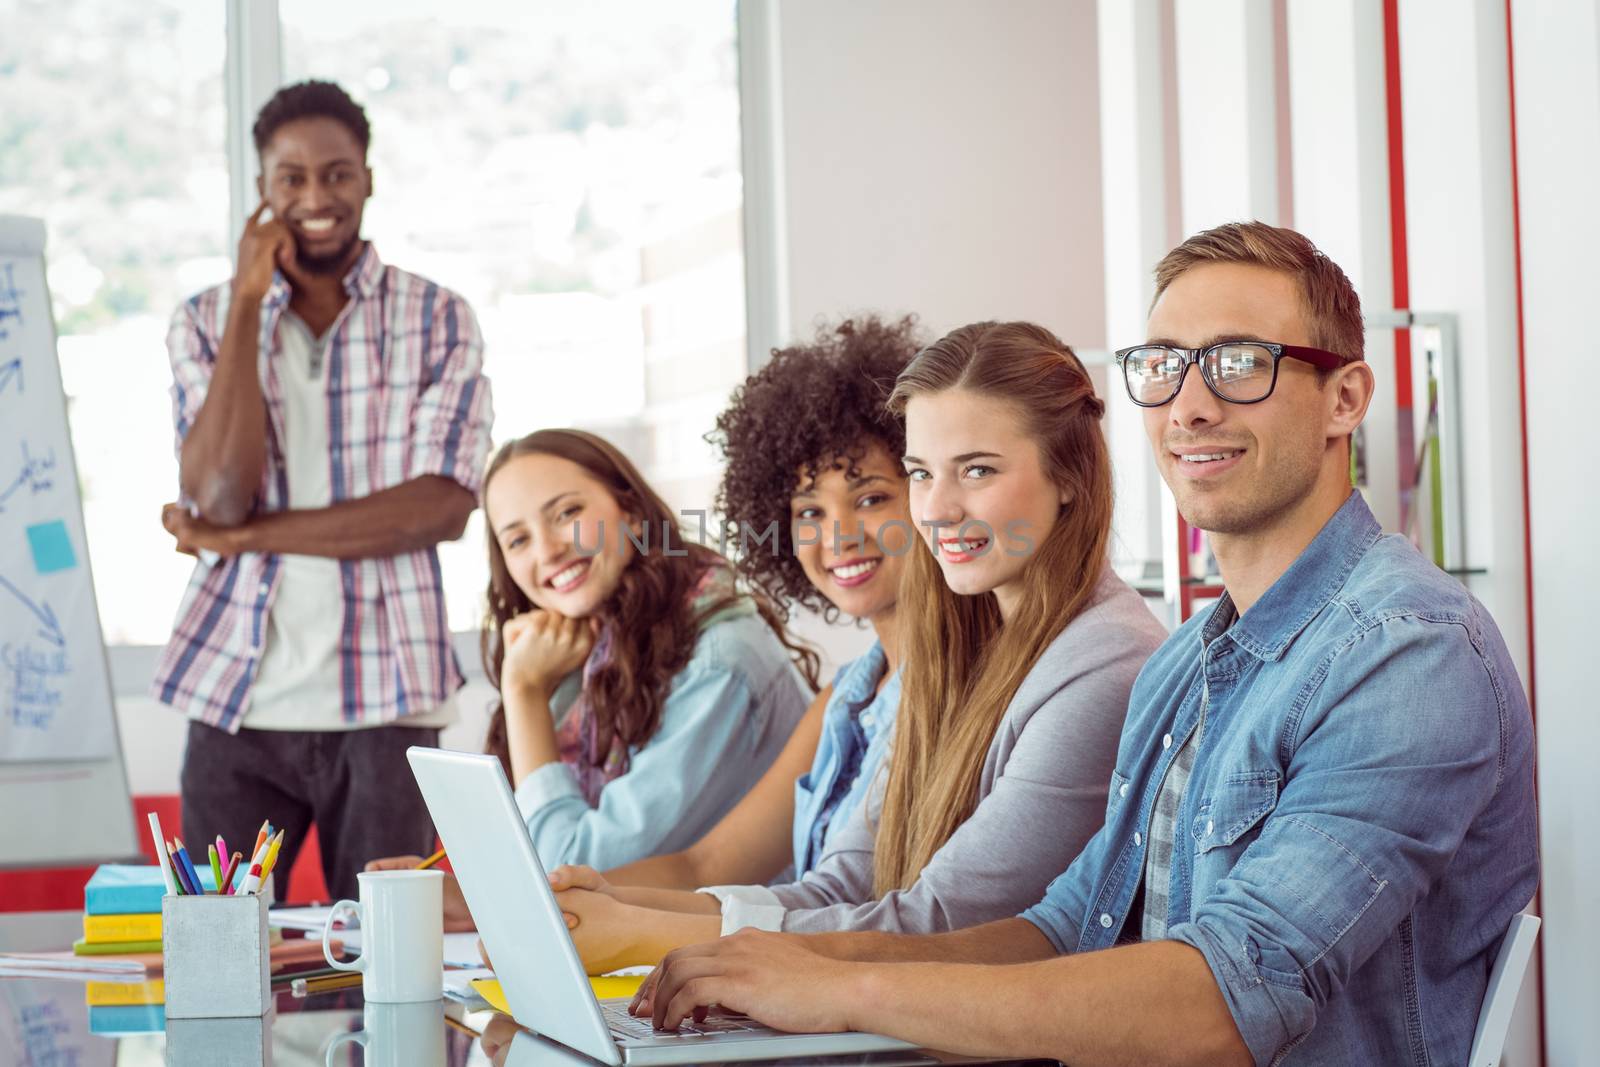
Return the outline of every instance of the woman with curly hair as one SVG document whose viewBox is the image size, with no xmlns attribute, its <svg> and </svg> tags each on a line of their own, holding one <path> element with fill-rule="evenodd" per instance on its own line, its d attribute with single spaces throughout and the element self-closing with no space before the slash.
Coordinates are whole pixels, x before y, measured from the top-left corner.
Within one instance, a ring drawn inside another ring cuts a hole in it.
<svg viewBox="0 0 1600 1067">
<path fill-rule="evenodd" d="M 890 388 L 917 350 L 915 320 L 886 321 L 866 315 L 819 329 L 813 342 L 774 351 L 771 360 L 737 390 L 708 438 L 720 447 L 726 466 L 718 497 L 727 542 L 759 542 L 738 557 L 740 575 L 783 610 L 796 606 L 818 612 L 831 623 L 844 616 L 870 624 L 876 640 L 864 654 L 841 667 L 830 685 L 819 694 L 784 750 L 757 786 L 712 831 L 685 851 L 648 858 L 606 873 L 611 884 L 686 889 L 709 884 L 768 882 L 788 869 L 796 877 L 812 869 L 858 805 L 886 750 L 900 695 L 895 610 L 903 559 L 912 546 L 905 478 L 899 460 L 904 444 L 903 423 L 885 407 Z"/>
<path fill-rule="evenodd" d="M 786 932 L 875 931 L 938 933 L 1016 914 L 1035 901 L 1099 829 L 1131 685 L 1165 631 L 1106 560 L 1112 508 L 1110 463 L 1099 423 L 1104 408 L 1076 355 L 1048 331 L 1028 323 L 980 323 L 958 329 L 919 353 L 898 378 L 889 403 L 905 416 L 909 501 L 920 542 L 906 559 L 898 603 L 898 640 L 904 659 L 901 703 L 885 772 L 814 869 L 787 885 L 719 885 L 691 893 L 613 885 L 591 871 L 561 871 L 562 902 L 582 957 L 593 970 L 656 961 L 667 951 L 749 926 Z"/>
<path fill-rule="evenodd" d="M 541 430 L 503 446 L 489 464 L 483 490 L 491 578 L 481 647 L 486 674 L 500 692 L 485 748 L 502 760 L 535 848 L 547 868 L 568 862 L 612 867 L 691 844 L 719 821 L 758 780 L 788 742 L 816 685 L 816 654 L 789 643 L 780 614 L 763 593 L 741 592 L 729 561 L 712 549 L 685 540 L 668 506 L 620 451 L 594 434 L 568 429 Z M 471 927 L 458 886 L 447 885 L 446 920 L 451 929 Z M 415 857 L 395 857 L 368 865 L 377 869 L 414 865 Z"/>
</svg>

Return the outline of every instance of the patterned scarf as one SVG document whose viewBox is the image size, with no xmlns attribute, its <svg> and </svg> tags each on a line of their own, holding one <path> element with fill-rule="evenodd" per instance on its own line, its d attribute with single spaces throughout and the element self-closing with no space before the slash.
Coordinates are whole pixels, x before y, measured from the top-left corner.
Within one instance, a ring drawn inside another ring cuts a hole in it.
<svg viewBox="0 0 1600 1067">
<path fill-rule="evenodd" d="M 627 772 L 631 754 L 628 746 L 613 728 L 603 738 L 597 712 L 588 697 L 594 677 L 611 662 L 616 624 L 612 622 L 601 630 L 582 670 L 580 693 L 556 734 L 560 759 L 574 770 L 586 801 L 590 807 L 598 806 L 601 791 L 608 783 Z M 689 594 L 691 613 L 698 615 L 714 603 L 735 592 L 734 574 L 728 566 L 718 563 L 704 569 Z M 757 607 L 750 597 L 740 595 L 737 600 L 698 622 L 702 631 L 716 622 L 757 614 Z"/>
</svg>

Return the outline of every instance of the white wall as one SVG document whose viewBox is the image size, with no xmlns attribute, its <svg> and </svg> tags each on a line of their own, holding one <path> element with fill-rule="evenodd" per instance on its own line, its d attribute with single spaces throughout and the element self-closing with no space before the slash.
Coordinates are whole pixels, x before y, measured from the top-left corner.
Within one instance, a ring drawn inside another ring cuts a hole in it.
<svg viewBox="0 0 1600 1067">
<path fill-rule="evenodd" d="M 777 112 L 784 262 L 769 274 L 783 287 L 783 318 L 797 337 L 808 336 L 817 321 L 860 311 L 918 314 L 930 339 L 964 323 L 986 319 L 1027 319 L 1046 325 L 1079 349 L 1106 347 L 1102 244 L 1100 143 L 1095 4 L 1052 0 L 783 0 L 759 6 L 762 32 L 775 36 L 776 92 L 760 100 L 764 113 Z M 855 654 L 871 640 L 868 632 L 805 619 L 796 629 L 822 646 L 832 664 Z"/>
<path fill-rule="evenodd" d="M 1560 6 L 1534 0 L 1514 0 L 1512 6 L 1527 388 L 1537 716 L 1540 767 L 1547 1062 L 1552 1067 L 1593 1063 L 1600 1054 L 1600 840 L 1593 818 L 1600 795 L 1593 758 L 1600 749 L 1600 719 L 1595 714 L 1600 668 L 1593 641 L 1595 608 L 1600 591 L 1600 506 L 1593 488 L 1594 391 L 1586 386 L 1595 368 L 1595 250 L 1600 247 L 1600 207 L 1596 200 L 1596 175 L 1600 173 L 1600 13 L 1594 0 L 1573 0 Z"/>
<path fill-rule="evenodd" d="M 987 318 L 1036 319 L 1079 347 L 1104 348 L 1095 4 L 1050 0 L 788 0 L 778 5 L 790 323 L 802 335 L 816 319 L 862 309 L 917 312 L 932 332 Z"/>
<path fill-rule="evenodd" d="M 1108 348 L 1115 350 L 1142 341 L 1154 289 L 1153 266 L 1177 240 L 1179 184 L 1174 74 L 1170 60 L 1172 34 L 1164 24 L 1165 0 L 1098 0 L 1098 14 L 1105 309 Z M 1149 448 L 1141 410 L 1132 403 L 1113 367 L 1106 387 L 1106 432 L 1113 459 L 1116 507 L 1111 555 L 1119 565 L 1162 559 L 1162 483 Z"/>
<path fill-rule="evenodd" d="M 1468 564 L 1488 571 L 1467 583 L 1495 617 L 1526 685 L 1529 673 L 1516 339 L 1515 251 L 1511 192 L 1509 91 L 1504 0 L 1408 0 L 1399 11 L 1411 293 L 1412 309 L 1456 312 L 1460 323 L 1466 519 Z"/>
<path fill-rule="evenodd" d="M 1274 41 L 1275 5 L 1261 0 L 1176 0 L 1174 7 L 1177 54 L 1178 115 L 1182 181 L 1182 219 L 1185 236 L 1226 222 L 1254 219 L 1276 224 L 1281 221 L 1279 188 L 1280 164 L 1277 140 L 1277 78 Z"/>
</svg>

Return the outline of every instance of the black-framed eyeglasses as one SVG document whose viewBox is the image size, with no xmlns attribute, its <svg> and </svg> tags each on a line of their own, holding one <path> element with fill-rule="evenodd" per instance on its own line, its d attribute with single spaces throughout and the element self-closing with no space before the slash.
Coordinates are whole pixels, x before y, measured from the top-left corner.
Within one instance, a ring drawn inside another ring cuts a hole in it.
<svg viewBox="0 0 1600 1067">
<path fill-rule="evenodd" d="M 1286 357 L 1306 362 L 1322 370 L 1334 370 L 1347 362 L 1334 352 L 1317 348 L 1257 341 L 1229 341 L 1196 350 L 1164 345 L 1140 345 L 1115 351 L 1115 359 L 1122 369 L 1127 393 L 1137 406 L 1160 407 L 1177 397 L 1190 364 L 1198 364 L 1204 383 L 1217 398 L 1236 404 L 1258 403 L 1268 398 L 1275 388 L 1279 360 Z"/>
</svg>

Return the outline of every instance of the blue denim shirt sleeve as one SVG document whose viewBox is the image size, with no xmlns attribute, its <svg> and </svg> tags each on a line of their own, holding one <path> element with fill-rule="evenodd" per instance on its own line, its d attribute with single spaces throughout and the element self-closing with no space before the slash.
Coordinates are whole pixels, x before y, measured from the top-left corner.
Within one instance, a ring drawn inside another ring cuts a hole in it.
<svg viewBox="0 0 1600 1067">
<path fill-rule="evenodd" d="M 825 712 L 824 724 L 812 767 L 796 781 L 795 821 L 793 829 L 794 857 L 793 882 L 811 870 L 845 833 L 854 812 L 864 798 L 889 749 L 899 701 L 900 673 L 891 676 L 875 695 L 873 689 L 882 677 L 882 653 L 877 651 L 875 670 L 865 656 L 846 666 L 854 675 L 848 679 L 842 669 Z M 857 717 L 850 705 L 865 702 Z M 853 769 L 853 776 L 847 781 L 841 777 Z M 826 826 L 820 829 L 817 824 L 827 816 Z"/>
<path fill-rule="evenodd" d="M 689 844 L 749 786 L 748 776 L 730 770 L 759 760 L 757 736 L 781 729 L 784 738 L 794 719 L 764 726 L 754 721 L 758 701 L 743 673 L 730 664 L 698 656 L 675 678 L 656 734 L 632 753 L 628 771 L 605 786 L 596 807 L 588 807 L 571 769 L 559 762 L 544 765 L 526 778 L 516 791 L 517 802 L 542 863 L 548 868 L 571 862 L 606 869 Z M 803 711 L 803 696 L 796 682 L 794 704 Z M 776 684 L 792 682 L 785 676 Z"/>
<path fill-rule="evenodd" d="M 1501 678 L 1489 670 L 1475 638 L 1461 623 L 1408 615 L 1375 622 L 1332 651 L 1291 710 L 1281 745 L 1288 762 L 1277 804 L 1229 874 L 1198 899 L 1189 921 L 1172 927 L 1167 935 L 1201 951 L 1257 1064 L 1266 1064 L 1313 1029 L 1321 1009 L 1396 930 L 1450 862 L 1473 821 L 1494 795 L 1503 776 Z"/>
<path fill-rule="evenodd" d="M 1080 921 L 1089 914 L 1096 881 L 1111 865 L 1113 850 L 1109 831 L 1120 804 L 1136 802 L 1127 795 L 1128 778 L 1119 771 L 1113 771 L 1108 793 L 1106 819 L 1068 868 L 1048 885 L 1042 899 L 1024 911 L 1020 917 L 1034 924 L 1051 942 L 1058 953 L 1064 954 L 1077 950 L 1081 937 Z M 1124 763 L 1119 745 L 1118 763 Z"/>
</svg>

